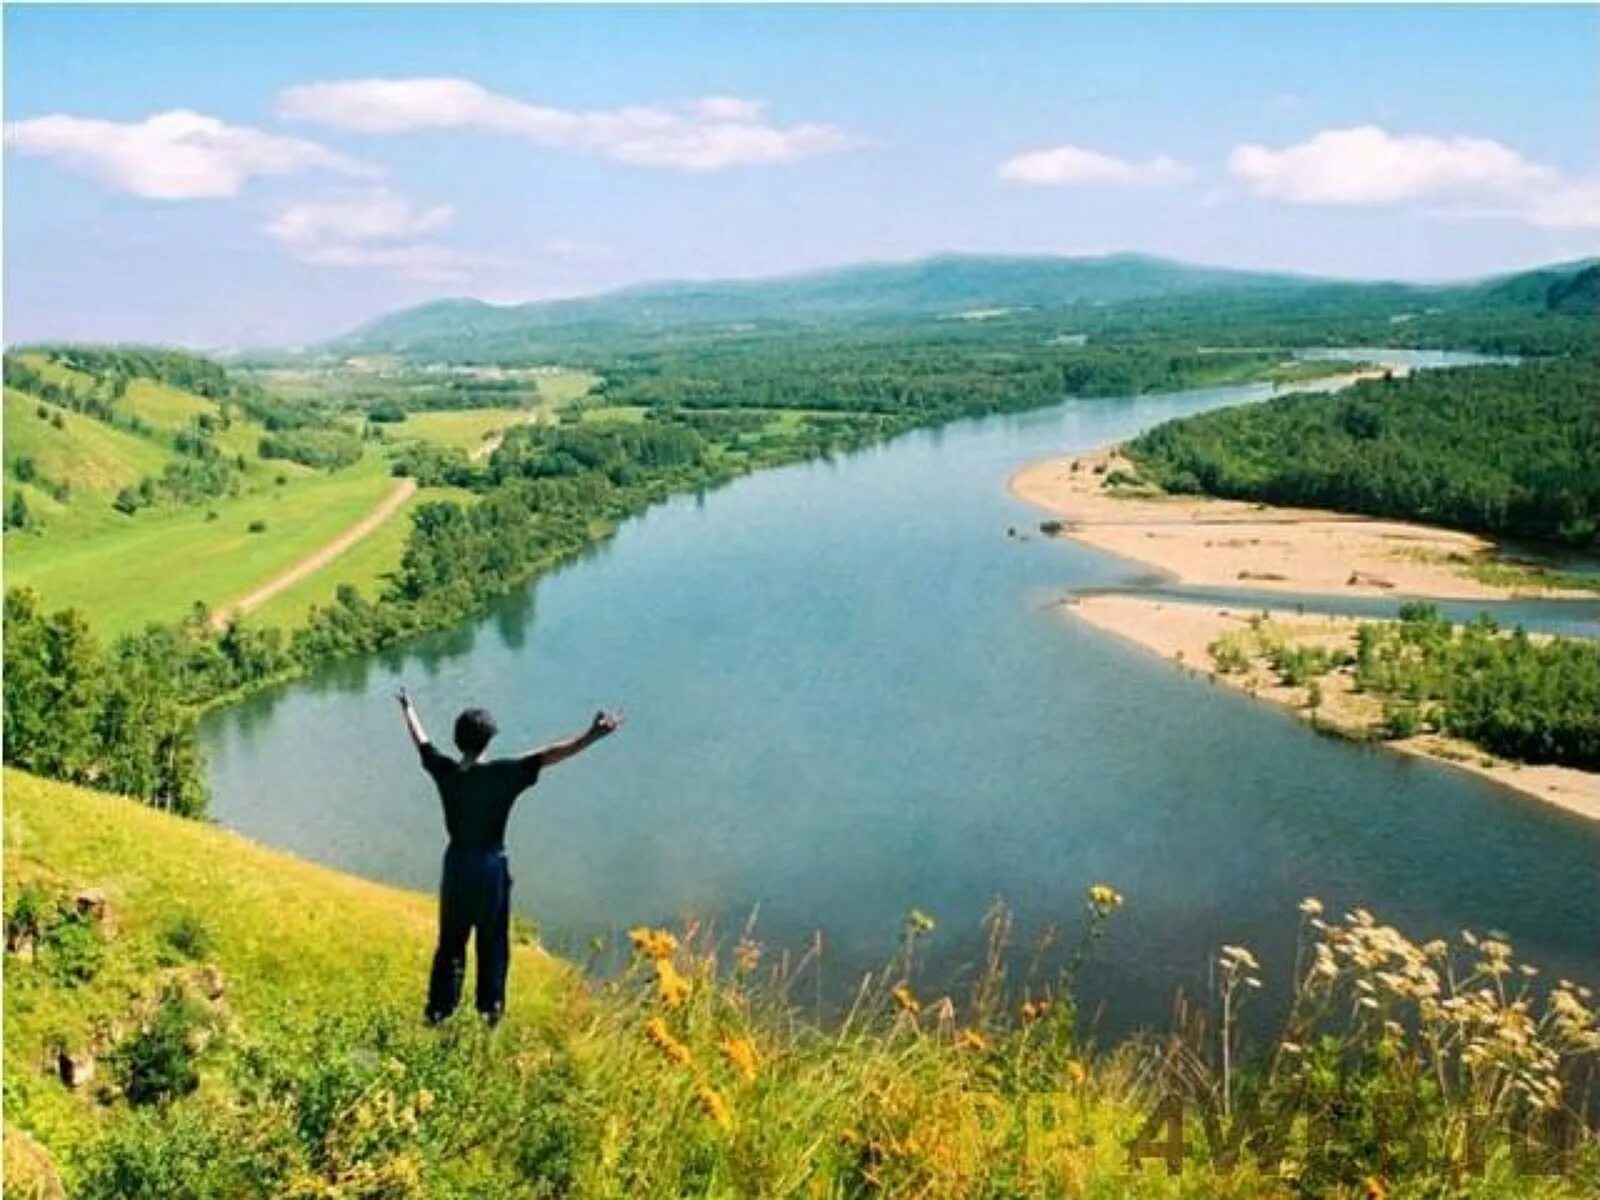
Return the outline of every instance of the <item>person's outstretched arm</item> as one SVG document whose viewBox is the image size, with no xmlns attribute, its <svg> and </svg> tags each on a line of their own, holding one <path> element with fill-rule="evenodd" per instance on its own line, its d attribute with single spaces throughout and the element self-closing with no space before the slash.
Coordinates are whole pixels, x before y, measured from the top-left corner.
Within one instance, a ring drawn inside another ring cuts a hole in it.
<svg viewBox="0 0 1600 1200">
<path fill-rule="evenodd" d="M 397 693 L 407 730 L 419 754 L 423 768 L 430 776 L 437 780 L 454 768 L 454 761 L 433 746 L 422 724 L 419 716 L 407 690 L 402 686 Z"/>
<path fill-rule="evenodd" d="M 419 750 L 425 745 L 429 744 L 429 738 L 421 723 L 420 718 L 406 688 L 402 686 L 397 692 L 397 696 L 408 732 L 414 744 Z"/>
<path fill-rule="evenodd" d="M 624 719 L 621 713 L 603 711 L 596 714 L 587 730 L 569 738 L 552 742 L 525 756 L 523 761 L 538 770 L 552 766 L 573 756 L 615 732 L 621 725 Z"/>
</svg>

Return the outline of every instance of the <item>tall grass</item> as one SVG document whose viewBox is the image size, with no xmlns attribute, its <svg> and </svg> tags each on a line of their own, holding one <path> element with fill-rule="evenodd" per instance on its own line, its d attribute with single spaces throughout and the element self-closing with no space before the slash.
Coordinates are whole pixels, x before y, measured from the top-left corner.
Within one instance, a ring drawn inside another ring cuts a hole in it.
<svg viewBox="0 0 1600 1200">
<path fill-rule="evenodd" d="M 815 965 L 815 948 L 795 961 L 774 956 L 748 936 L 721 940 L 704 928 L 634 930 L 625 970 L 576 982 L 562 1015 L 549 1026 L 488 1029 L 461 1015 L 438 1034 L 390 1011 L 327 1020 L 308 1036 L 240 1046 L 207 1104 L 193 1098 L 122 1121 L 94 1153 L 77 1195 L 779 1197 L 1334 1196 L 1592 1196 L 1600 1193 L 1600 1144 L 1594 1132 L 1600 1029 L 1588 990 L 1560 980 L 1547 986 L 1494 936 L 1418 945 L 1361 909 L 1331 921 L 1306 900 L 1291 1004 L 1277 1036 L 1252 1045 L 1239 1020 L 1261 981 L 1248 948 L 1222 948 L 1213 1003 L 1187 1009 L 1174 1033 L 1095 1049 L 1081 1034 L 1071 987 L 1114 921 L 1122 897 L 1103 885 L 1091 889 L 1064 967 L 1008 978 L 1011 924 L 1003 908 L 988 914 L 989 951 L 969 990 L 955 997 L 919 988 L 917 962 L 933 920 L 912 912 L 894 955 L 860 984 L 840 1019 L 821 1023 L 794 1000 Z"/>
</svg>

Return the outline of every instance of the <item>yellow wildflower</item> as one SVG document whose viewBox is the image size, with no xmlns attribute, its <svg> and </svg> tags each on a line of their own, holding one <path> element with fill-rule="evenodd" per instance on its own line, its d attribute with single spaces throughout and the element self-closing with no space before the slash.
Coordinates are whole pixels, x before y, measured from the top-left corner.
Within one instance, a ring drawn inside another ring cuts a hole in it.
<svg viewBox="0 0 1600 1200">
<path fill-rule="evenodd" d="M 893 988 L 891 994 L 900 1011 L 915 1015 L 921 1011 L 921 1004 L 907 985 L 902 983 Z"/>
<path fill-rule="evenodd" d="M 679 944 L 677 938 L 669 930 L 638 927 L 631 930 L 628 936 L 636 952 L 647 958 L 658 962 L 670 958 L 677 949 Z"/>
<path fill-rule="evenodd" d="M 1083 1063 L 1076 1059 L 1070 1059 L 1066 1065 L 1066 1072 L 1070 1080 L 1076 1085 L 1081 1085 L 1087 1080 L 1087 1071 Z"/>
<path fill-rule="evenodd" d="M 416 1097 L 416 1107 L 419 1112 L 425 1114 L 431 1110 L 436 1100 L 435 1094 L 431 1089 L 423 1088 L 418 1093 Z"/>
<path fill-rule="evenodd" d="M 1024 1023 L 1029 1023 L 1046 1015 L 1050 1007 L 1050 1002 L 1047 998 L 1036 1001 L 1030 1000 L 1023 1003 L 1019 1010 L 1019 1014 Z"/>
<path fill-rule="evenodd" d="M 988 1038 L 979 1031 L 970 1028 L 962 1031 L 958 1038 L 958 1045 L 980 1052 L 988 1049 L 990 1044 Z"/>
<path fill-rule="evenodd" d="M 1123 905 L 1123 896 L 1109 885 L 1101 883 L 1091 886 L 1086 893 L 1090 907 L 1099 915 L 1106 915 Z"/>
<path fill-rule="evenodd" d="M 1386 1186 L 1379 1177 L 1368 1176 L 1364 1182 L 1364 1195 L 1367 1200 L 1385 1200 L 1388 1194 Z"/>
<path fill-rule="evenodd" d="M 691 989 L 690 981 L 680 973 L 669 958 L 660 958 L 655 960 L 657 990 L 659 998 L 669 1008 L 678 1007 L 687 999 Z"/>
<path fill-rule="evenodd" d="M 916 934 L 924 934 L 932 931 L 935 927 L 935 922 L 933 918 L 923 911 L 914 907 L 907 916 L 907 927 Z"/>
<path fill-rule="evenodd" d="M 736 1070 L 747 1080 L 753 1079 L 757 1073 L 758 1063 L 758 1055 L 752 1042 L 747 1038 L 730 1036 L 723 1040 L 722 1049 L 724 1055 Z"/>
<path fill-rule="evenodd" d="M 725 1100 L 717 1090 L 706 1084 L 701 1084 L 697 1091 L 697 1097 L 701 1108 L 705 1115 L 723 1129 L 731 1131 L 733 1124 L 731 1113 Z"/>
<path fill-rule="evenodd" d="M 692 1057 L 688 1048 L 672 1036 L 663 1019 L 655 1016 L 646 1023 L 644 1032 L 647 1039 L 670 1061 L 677 1065 L 687 1067 L 692 1063 Z"/>
</svg>

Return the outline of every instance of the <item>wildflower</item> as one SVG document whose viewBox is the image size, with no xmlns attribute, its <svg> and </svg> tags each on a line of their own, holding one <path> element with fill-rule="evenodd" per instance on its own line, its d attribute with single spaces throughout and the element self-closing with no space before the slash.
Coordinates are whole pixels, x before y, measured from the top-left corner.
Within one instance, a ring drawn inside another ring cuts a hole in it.
<svg viewBox="0 0 1600 1200">
<path fill-rule="evenodd" d="M 1303 1052 L 1303 1048 L 1297 1043 L 1289 1041 L 1284 1041 L 1280 1043 L 1280 1050 L 1284 1053 L 1290 1055 L 1298 1055 Z"/>
<path fill-rule="evenodd" d="M 1223 945 L 1221 954 L 1220 962 L 1224 969 L 1231 972 L 1241 968 L 1248 970 L 1259 970 L 1259 964 L 1250 951 L 1243 946 Z"/>
<path fill-rule="evenodd" d="M 706 1084 L 701 1084 L 697 1091 L 697 1099 L 704 1114 L 715 1123 L 726 1131 L 731 1131 L 733 1123 L 731 1113 L 725 1100 L 717 1090 Z"/>
<path fill-rule="evenodd" d="M 692 1057 L 688 1048 L 672 1036 L 663 1019 L 659 1017 L 652 1017 L 645 1025 L 645 1036 L 667 1059 L 677 1065 L 687 1067 L 692 1063 Z"/>
<path fill-rule="evenodd" d="M 1311 917 L 1320 916 L 1324 912 L 1322 902 L 1314 897 L 1307 897 L 1300 902 L 1299 908 L 1302 913 Z"/>
<path fill-rule="evenodd" d="M 638 927 L 631 930 L 628 936 L 636 952 L 646 958 L 659 962 L 671 957 L 678 947 L 678 940 L 669 930 Z"/>
<path fill-rule="evenodd" d="M 733 955 L 737 970 L 742 974 L 748 975 L 754 972 L 759 964 L 762 952 L 760 946 L 748 938 L 740 940 L 734 948 Z"/>
<path fill-rule="evenodd" d="M 1066 1072 L 1070 1081 L 1080 1086 L 1087 1080 L 1087 1070 L 1083 1063 L 1076 1059 L 1070 1059 L 1066 1064 Z"/>
<path fill-rule="evenodd" d="M 935 920 L 922 910 L 914 907 L 909 912 L 906 923 L 909 931 L 915 935 L 930 933 L 935 927 Z"/>
<path fill-rule="evenodd" d="M 423 1088 L 418 1093 L 416 1097 L 416 1107 L 419 1112 L 425 1114 L 431 1110 L 436 1100 L 435 1094 L 431 1089 Z"/>
<path fill-rule="evenodd" d="M 908 985 L 902 983 L 892 989 L 891 995 L 899 1009 L 914 1016 L 920 1012 L 921 1005 Z"/>
<path fill-rule="evenodd" d="M 1019 1014 L 1024 1023 L 1030 1023 L 1046 1015 L 1049 1011 L 1050 1003 L 1049 999 L 1041 999 L 1037 1001 L 1027 1000 L 1020 1006 Z"/>
<path fill-rule="evenodd" d="M 1381 1179 L 1377 1177 L 1369 1176 L 1364 1181 L 1363 1187 L 1366 1200 L 1385 1200 L 1388 1194 L 1387 1188 Z"/>
<path fill-rule="evenodd" d="M 982 1032 L 970 1028 L 962 1031 L 957 1040 L 961 1047 L 981 1052 L 989 1048 L 989 1040 Z"/>
<path fill-rule="evenodd" d="M 1087 897 L 1090 908 L 1098 915 L 1105 916 L 1121 907 L 1123 900 L 1122 895 L 1109 885 L 1101 883 L 1091 886 L 1087 891 Z"/>
<path fill-rule="evenodd" d="M 748 1080 L 753 1079 L 757 1073 L 758 1063 L 758 1055 L 752 1042 L 748 1038 L 730 1036 L 724 1039 L 721 1047 L 724 1055 L 741 1076 Z"/>
<path fill-rule="evenodd" d="M 691 989 L 690 981 L 680 973 L 669 958 L 655 959 L 658 995 L 663 1004 L 670 1008 L 679 1007 L 687 998 Z"/>
</svg>

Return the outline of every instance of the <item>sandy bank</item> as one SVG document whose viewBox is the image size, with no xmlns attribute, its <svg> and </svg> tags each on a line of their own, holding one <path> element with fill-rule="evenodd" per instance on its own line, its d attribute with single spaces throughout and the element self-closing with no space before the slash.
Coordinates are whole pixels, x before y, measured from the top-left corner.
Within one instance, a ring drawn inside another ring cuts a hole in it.
<svg viewBox="0 0 1600 1200">
<path fill-rule="evenodd" d="M 1284 706 L 1306 721 L 1312 720 L 1353 738 L 1368 739 L 1381 721 L 1382 702 L 1374 696 L 1355 693 L 1349 672 L 1337 670 L 1317 680 L 1322 700 L 1314 715 L 1308 706 L 1309 688 L 1282 685 L 1263 659 L 1253 658 L 1244 672 L 1218 673 L 1208 646 L 1228 633 L 1249 631 L 1258 612 L 1115 595 L 1077 597 L 1064 603 L 1065 610 L 1090 624 L 1251 695 Z M 1462 740 L 1431 734 L 1381 744 L 1399 751 L 1444 762 L 1590 819 L 1600 821 L 1600 775 L 1567 767 L 1516 764 L 1493 756 Z M 1357 621 L 1350 618 L 1271 612 L 1270 632 L 1295 644 L 1354 649 Z"/>
<path fill-rule="evenodd" d="M 1062 534 L 1094 547 L 1157 567 L 1186 584 L 1305 594 L 1394 595 L 1471 600 L 1520 596 L 1581 597 L 1591 593 L 1530 585 L 1500 586 L 1472 577 L 1472 570 L 1495 562 L 1496 545 L 1483 537 L 1403 522 L 1203 497 L 1175 496 L 1108 483 L 1120 471 L 1133 475 L 1134 467 L 1114 447 L 1027 466 L 1009 480 L 1013 495 L 1058 517 Z"/>
</svg>

